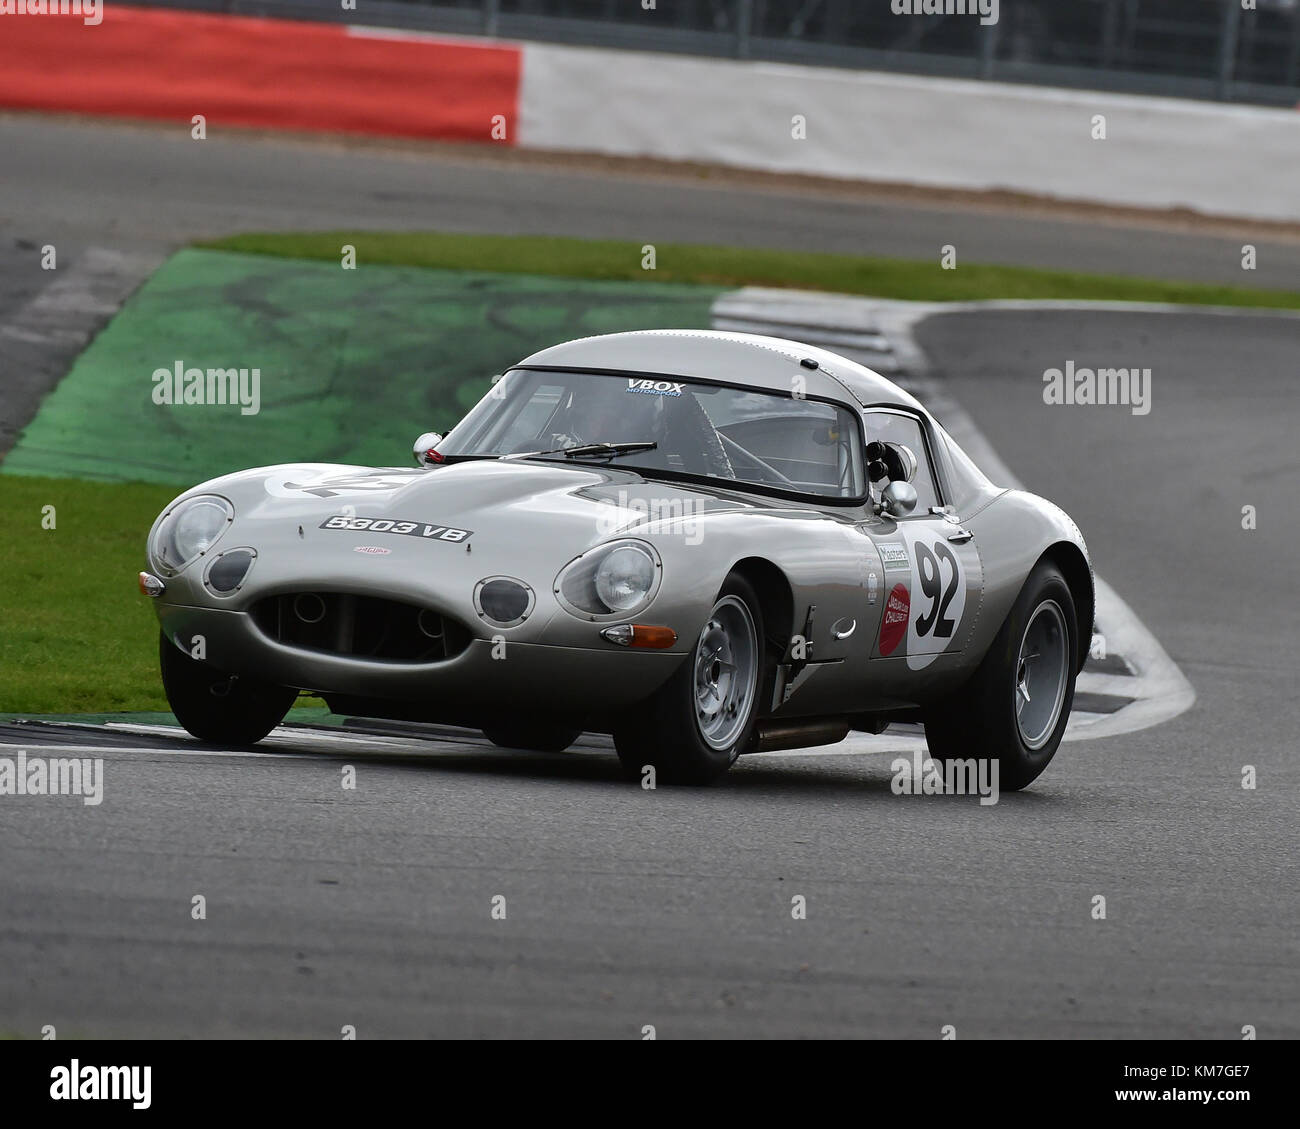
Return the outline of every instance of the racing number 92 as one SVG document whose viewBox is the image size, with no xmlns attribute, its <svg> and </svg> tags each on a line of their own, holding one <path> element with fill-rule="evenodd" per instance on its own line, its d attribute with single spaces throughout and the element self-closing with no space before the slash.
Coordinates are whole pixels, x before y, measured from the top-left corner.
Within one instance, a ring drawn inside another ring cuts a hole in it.
<svg viewBox="0 0 1300 1129">
<path fill-rule="evenodd" d="M 924 596 L 931 601 L 929 611 L 916 617 L 915 625 L 918 636 L 933 635 L 937 638 L 949 639 L 957 624 L 946 615 L 950 604 L 957 591 L 960 581 L 960 565 L 953 551 L 944 542 L 935 542 L 933 550 L 918 540 L 915 545 L 920 585 Z M 949 573 L 946 584 L 943 575 L 942 563 L 947 563 Z"/>
</svg>

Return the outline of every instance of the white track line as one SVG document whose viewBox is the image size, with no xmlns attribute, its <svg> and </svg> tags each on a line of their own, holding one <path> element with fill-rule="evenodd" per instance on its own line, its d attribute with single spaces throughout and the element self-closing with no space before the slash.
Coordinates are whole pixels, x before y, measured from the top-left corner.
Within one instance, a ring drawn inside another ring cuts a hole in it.
<svg viewBox="0 0 1300 1129">
<path fill-rule="evenodd" d="M 102 758 L 106 755 L 121 753 L 143 755 L 188 756 L 287 759 L 301 759 L 311 753 L 282 753 L 235 750 L 230 751 L 194 748 L 163 749 L 144 747 L 97 745 L 0 742 L 0 750 L 19 750 L 27 752 L 30 757 L 42 756 L 47 752 L 75 753 Z M 169 736 L 184 736 L 184 730 L 172 729 Z"/>
</svg>

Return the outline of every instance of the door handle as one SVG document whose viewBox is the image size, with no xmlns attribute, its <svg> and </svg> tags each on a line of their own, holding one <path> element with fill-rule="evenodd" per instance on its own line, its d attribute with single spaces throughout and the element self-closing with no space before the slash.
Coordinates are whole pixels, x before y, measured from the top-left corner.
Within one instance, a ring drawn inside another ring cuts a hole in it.
<svg viewBox="0 0 1300 1129">
<path fill-rule="evenodd" d="M 959 529 L 948 535 L 947 540 L 953 543 L 964 543 L 970 541 L 973 537 L 973 533 L 966 529 Z"/>
</svg>

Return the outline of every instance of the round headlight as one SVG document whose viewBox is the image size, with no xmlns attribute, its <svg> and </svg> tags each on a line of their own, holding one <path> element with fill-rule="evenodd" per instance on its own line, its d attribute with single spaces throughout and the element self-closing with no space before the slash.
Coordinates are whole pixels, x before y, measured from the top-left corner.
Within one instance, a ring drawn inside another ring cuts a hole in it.
<svg viewBox="0 0 1300 1129">
<path fill-rule="evenodd" d="M 167 572 L 177 573 L 201 554 L 206 553 L 224 533 L 234 516 L 233 507 L 223 498 L 213 495 L 201 495 L 185 501 L 175 508 L 162 524 L 156 540 L 156 555 L 159 563 Z"/>
<path fill-rule="evenodd" d="M 637 540 L 625 539 L 597 547 L 568 563 L 556 578 L 554 590 L 559 602 L 572 614 L 591 620 L 628 615 L 646 606 L 654 599 L 662 578 L 662 567 L 653 545 Z"/>
<path fill-rule="evenodd" d="M 655 563 L 648 552 L 636 545 L 626 544 L 615 549 L 602 560 L 595 573 L 595 590 L 602 602 L 613 612 L 628 612 L 642 605 L 653 586 L 655 578 Z"/>
</svg>

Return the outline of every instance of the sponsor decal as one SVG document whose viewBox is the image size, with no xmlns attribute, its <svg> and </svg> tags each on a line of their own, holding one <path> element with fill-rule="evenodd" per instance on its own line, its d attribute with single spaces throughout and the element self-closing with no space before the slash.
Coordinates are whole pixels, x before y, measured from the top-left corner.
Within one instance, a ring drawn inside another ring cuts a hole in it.
<svg viewBox="0 0 1300 1129">
<path fill-rule="evenodd" d="M 354 547 L 354 552 L 370 555 L 389 555 L 392 551 L 383 547 L 364 545 Z"/>
<path fill-rule="evenodd" d="M 901 583 L 895 585 L 889 594 L 884 611 L 880 634 L 879 648 L 881 656 L 889 656 L 894 652 L 907 633 L 910 610 L 910 601 L 907 587 Z"/>
<path fill-rule="evenodd" d="M 457 543 L 464 542 L 472 535 L 472 531 L 423 522 L 383 518 L 362 518 L 343 515 L 336 515 L 327 519 L 318 528 L 323 529 L 356 532 L 360 531 L 410 536 L 426 539 Z M 361 546 L 356 551 L 374 551 L 369 547 Z"/>
<path fill-rule="evenodd" d="M 879 576 L 873 569 L 868 573 L 867 582 L 868 601 L 869 605 L 875 605 L 878 596 L 879 586 Z"/>
<path fill-rule="evenodd" d="M 904 569 L 910 567 L 910 562 L 906 547 L 902 544 L 885 542 L 877 546 L 886 570 L 893 569 Z"/>
<path fill-rule="evenodd" d="M 682 396 L 684 389 L 684 384 L 679 382 L 659 381 L 648 379 L 633 379 L 629 378 L 626 392 L 676 397 Z"/>
</svg>

